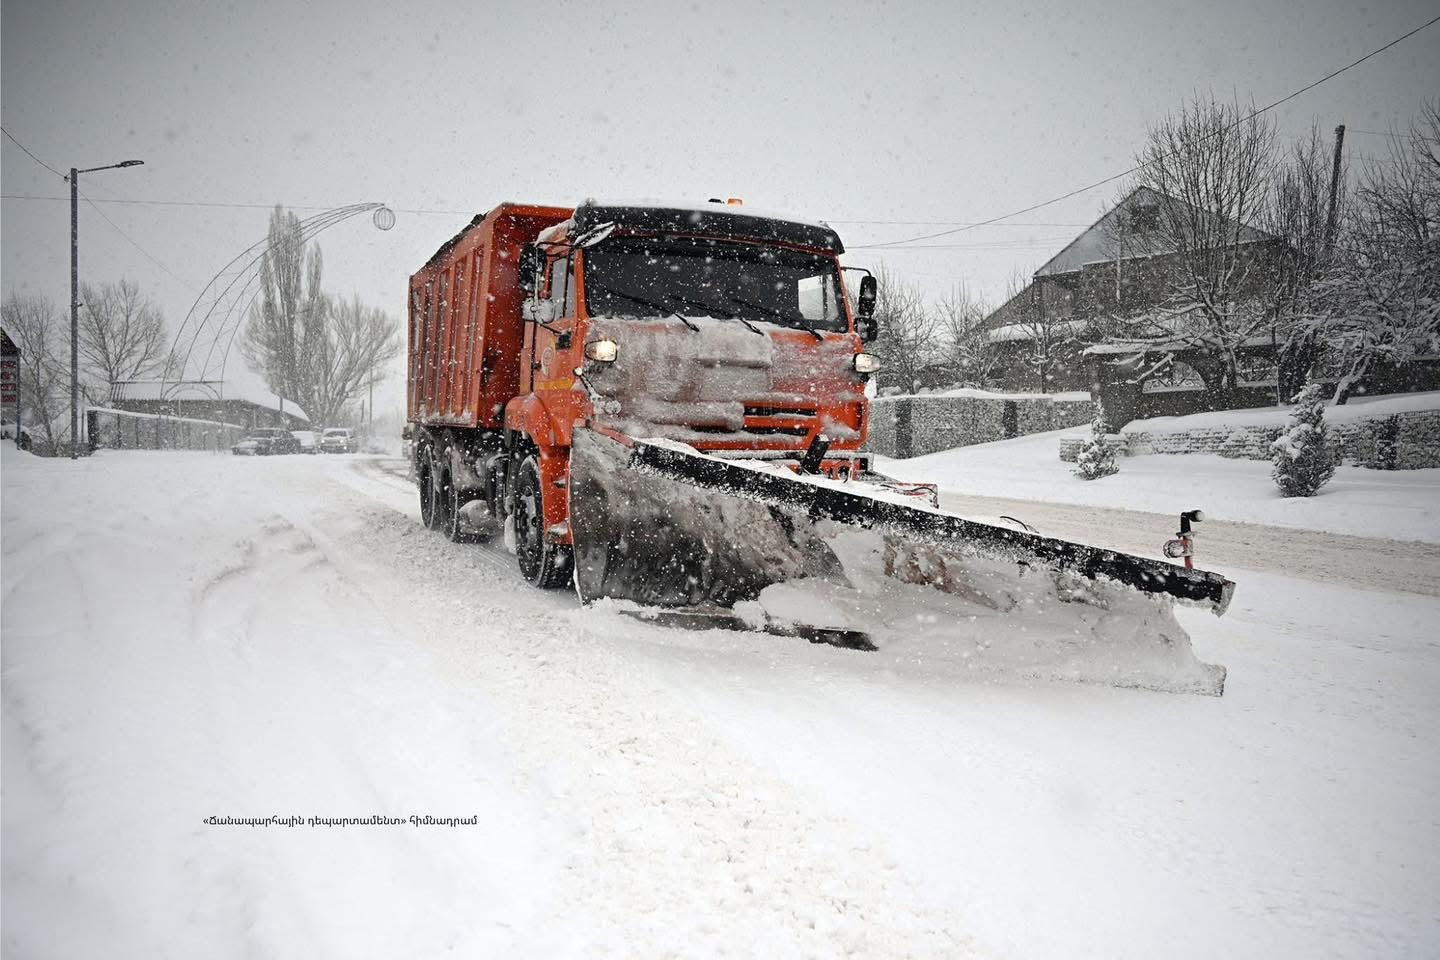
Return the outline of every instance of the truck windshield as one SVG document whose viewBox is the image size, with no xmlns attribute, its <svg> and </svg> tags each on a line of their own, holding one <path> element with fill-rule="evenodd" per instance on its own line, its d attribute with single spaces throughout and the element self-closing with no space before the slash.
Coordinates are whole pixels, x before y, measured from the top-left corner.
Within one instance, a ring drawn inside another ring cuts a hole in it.
<svg viewBox="0 0 1440 960">
<path fill-rule="evenodd" d="M 584 252 L 584 281 L 587 312 L 592 316 L 669 316 L 671 312 L 768 322 L 799 329 L 845 331 L 846 317 L 840 302 L 838 271 L 833 258 L 779 248 L 698 238 L 614 237 Z"/>
</svg>

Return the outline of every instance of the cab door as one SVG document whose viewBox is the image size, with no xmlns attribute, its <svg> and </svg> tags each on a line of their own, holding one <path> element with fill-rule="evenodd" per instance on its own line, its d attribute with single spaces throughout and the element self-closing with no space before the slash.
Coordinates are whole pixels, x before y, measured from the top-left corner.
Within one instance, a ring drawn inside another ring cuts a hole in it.
<svg viewBox="0 0 1440 960">
<path fill-rule="evenodd" d="M 533 325 L 534 347 L 531 357 L 532 390 L 546 400 L 555 400 L 554 391 L 570 392 L 575 380 L 573 371 L 576 364 L 575 334 L 578 323 L 578 301 L 575 276 L 575 253 L 563 248 L 547 259 L 545 298 L 551 305 L 553 319 L 546 323 Z"/>
</svg>

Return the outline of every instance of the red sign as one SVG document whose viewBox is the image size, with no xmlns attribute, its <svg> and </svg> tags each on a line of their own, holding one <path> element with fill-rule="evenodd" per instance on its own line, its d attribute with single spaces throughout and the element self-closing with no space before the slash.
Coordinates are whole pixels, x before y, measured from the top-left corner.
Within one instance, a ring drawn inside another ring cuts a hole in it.
<svg viewBox="0 0 1440 960">
<path fill-rule="evenodd" d="M 18 375 L 18 359 L 14 357 L 0 358 L 0 404 L 9 405 L 17 404 Z"/>
</svg>

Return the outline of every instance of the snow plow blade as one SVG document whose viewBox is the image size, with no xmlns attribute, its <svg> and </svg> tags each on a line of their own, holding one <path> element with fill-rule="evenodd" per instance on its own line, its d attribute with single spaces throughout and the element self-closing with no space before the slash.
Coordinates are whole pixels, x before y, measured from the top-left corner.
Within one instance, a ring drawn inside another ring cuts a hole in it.
<svg viewBox="0 0 1440 960">
<path fill-rule="evenodd" d="M 794 474 L 784 468 L 742 465 L 676 445 L 616 440 L 589 430 L 576 429 L 572 466 L 581 477 L 572 491 L 572 517 L 577 553 L 577 583 L 582 599 L 616 596 L 661 606 L 707 602 L 725 605 L 754 596 L 765 585 L 810 573 L 830 562 L 803 531 L 805 520 L 826 520 L 1091 579 L 1112 580 L 1146 593 L 1161 594 L 1224 614 L 1235 584 L 1219 574 L 990 524 L 885 498 L 882 489 L 859 481 L 845 482 Z M 686 499 L 663 487 L 664 481 L 728 497 Z M 621 469 L 632 475 L 605 485 L 598 482 L 599 474 Z M 602 485 L 610 487 L 597 503 L 594 491 Z"/>
<path fill-rule="evenodd" d="M 1176 600 L 1223 613 L 1234 585 L 1219 575 L 968 519 L 918 504 L 904 485 L 797 474 L 774 462 L 731 461 L 667 441 L 638 441 L 612 431 L 577 428 L 572 437 L 569 492 L 575 587 L 582 601 L 619 600 L 622 615 L 688 628 L 721 627 L 803 637 L 970 676 L 1057 680 L 1216 696 L 1224 694 L 1225 668 L 1196 660 L 1188 634 L 1173 614 Z"/>
</svg>

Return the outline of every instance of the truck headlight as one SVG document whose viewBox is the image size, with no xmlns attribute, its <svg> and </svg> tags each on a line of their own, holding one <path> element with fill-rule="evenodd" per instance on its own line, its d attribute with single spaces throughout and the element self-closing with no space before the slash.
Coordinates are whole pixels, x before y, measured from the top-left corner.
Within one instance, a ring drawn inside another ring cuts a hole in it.
<svg viewBox="0 0 1440 960">
<path fill-rule="evenodd" d="M 613 363 L 618 357 L 618 345 L 615 341 L 608 339 L 600 339 L 585 343 L 584 354 L 587 359 L 601 363 Z"/>
<path fill-rule="evenodd" d="M 870 354 L 861 352 L 854 355 L 853 364 L 853 368 L 856 372 L 864 374 L 869 374 L 877 372 L 882 368 L 882 364 L 878 357 Z"/>
</svg>

